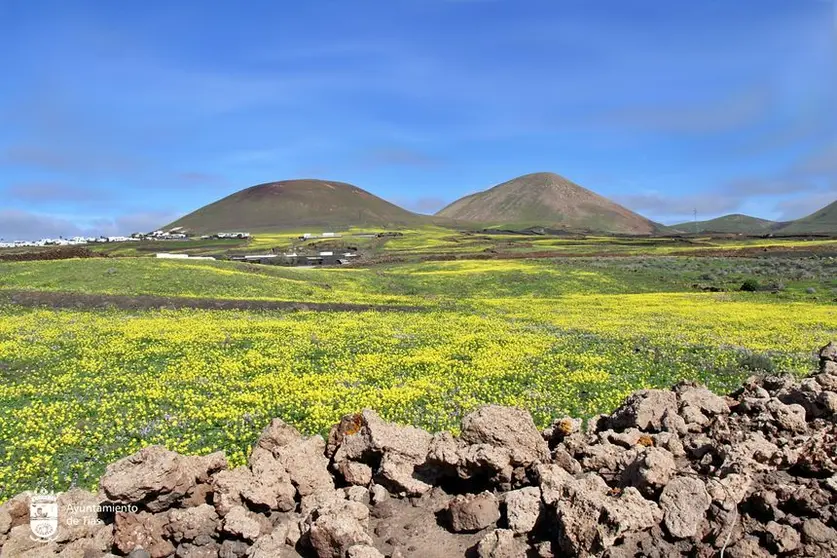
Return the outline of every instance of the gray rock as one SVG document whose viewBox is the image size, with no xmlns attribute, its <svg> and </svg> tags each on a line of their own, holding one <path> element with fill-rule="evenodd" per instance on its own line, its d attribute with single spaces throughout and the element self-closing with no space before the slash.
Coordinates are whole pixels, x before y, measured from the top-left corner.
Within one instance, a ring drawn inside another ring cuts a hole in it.
<svg viewBox="0 0 837 558">
<path fill-rule="evenodd" d="M 170 539 L 177 543 L 185 541 L 190 542 L 202 536 L 207 537 L 212 536 L 216 529 L 219 519 L 214 507 L 206 504 L 195 507 L 170 510 L 169 519 L 166 529 Z"/>
<path fill-rule="evenodd" d="M 487 491 L 477 495 L 459 495 L 449 502 L 448 510 L 452 531 L 457 532 L 476 532 L 496 524 L 500 517 L 499 506 L 496 497 Z"/>
<path fill-rule="evenodd" d="M 373 546 L 365 545 L 356 545 L 348 549 L 347 558 L 385 558 L 385 556 Z"/>
<path fill-rule="evenodd" d="M 263 432 L 257 442 L 257 446 L 270 452 L 287 473 L 288 477 L 300 496 L 306 496 L 320 490 L 334 487 L 334 482 L 328 470 L 329 461 L 325 454 L 325 442 L 322 437 L 318 436 L 303 438 L 296 429 L 275 417 Z"/>
<path fill-rule="evenodd" d="M 681 406 L 689 405 L 697 409 L 708 416 L 731 413 L 729 407 L 724 399 L 702 386 L 696 386 L 680 385 L 675 388 L 680 401 Z"/>
<path fill-rule="evenodd" d="M 514 537 L 514 532 L 510 530 L 498 529 L 492 531 L 481 539 L 477 547 L 477 556 L 480 558 L 526 558 L 529 547 L 524 540 L 519 539 Z"/>
<path fill-rule="evenodd" d="M 676 470 L 676 466 L 673 455 L 669 451 L 654 447 L 649 447 L 639 454 L 636 459 L 626 470 L 624 476 L 627 484 L 637 488 L 645 495 L 652 496 L 656 494 L 669 482 Z"/>
<path fill-rule="evenodd" d="M 608 497 L 603 500 L 602 512 L 598 531 L 599 535 L 599 545 L 603 548 L 610 548 L 617 539 L 624 537 L 628 533 L 644 531 L 660 523 L 663 514 L 657 504 L 644 498 L 636 488 L 628 487 L 617 497 Z"/>
<path fill-rule="evenodd" d="M 461 439 L 470 444 L 485 444 L 506 449 L 510 452 L 511 461 L 514 466 L 525 466 L 538 461 L 547 461 L 551 455 L 548 446 L 541 436 L 528 412 L 519 409 L 490 405 L 486 405 L 467 415 L 463 418 L 461 426 Z"/>
<path fill-rule="evenodd" d="M 137 453 L 109 465 L 99 484 L 110 501 L 119 504 L 141 504 L 151 512 L 164 511 L 183 498 L 200 481 L 207 481 L 212 473 L 226 467 L 226 460 L 222 452 L 203 457 L 188 457 L 172 452 L 161 446 L 148 446 Z"/>
<path fill-rule="evenodd" d="M 369 511 L 367 507 L 357 502 L 341 501 L 320 511 L 318 517 L 310 524 L 309 539 L 310 543 L 319 558 L 342 558 L 347 555 L 350 548 L 357 545 L 373 545 L 373 541 L 367 531 L 368 527 Z"/>
<path fill-rule="evenodd" d="M 375 505 L 379 504 L 385 500 L 389 498 L 389 493 L 384 487 L 380 485 L 374 484 L 370 489 L 370 496 L 372 504 Z"/>
<path fill-rule="evenodd" d="M 819 356 L 821 360 L 826 361 L 837 362 L 837 342 L 833 341 L 828 344 L 820 349 Z"/>
<path fill-rule="evenodd" d="M 767 524 L 766 529 L 768 543 L 774 547 L 776 551 L 783 554 L 794 551 L 800 547 L 801 543 L 801 538 L 798 532 L 790 526 L 777 523 L 773 521 Z"/>
<path fill-rule="evenodd" d="M 368 504 L 370 501 L 370 494 L 369 490 L 364 487 L 360 486 L 351 486 L 344 489 L 344 491 L 346 494 L 346 500 L 353 501 Z"/>
<path fill-rule="evenodd" d="M 677 414 L 677 397 L 675 392 L 659 390 L 642 390 L 631 395 L 626 400 L 611 416 L 609 421 L 610 427 L 616 430 L 623 430 L 629 428 L 636 428 L 649 432 L 661 432 L 663 417 L 667 414 Z"/>
<path fill-rule="evenodd" d="M 137 514 L 118 512 L 115 516 L 113 536 L 114 547 L 124 555 L 138 549 L 143 549 L 149 553 L 152 558 L 164 558 L 174 554 L 175 548 L 166 538 L 165 526 L 168 520 L 167 514 L 150 514 L 146 512 L 141 512 Z"/>
<path fill-rule="evenodd" d="M 585 477 L 578 479 L 552 479 L 559 481 L 557 500 L 550 494 L 553 490 L 548 490 L 544 492 L 546 502 L 548 493 L 555 506 L 559 529 L 558 543 L 563 551 L 572 555 L 586 556 L 596 543 L 600 536 L 599 518 L 602 514 L 608 489 L 606 483 L 598 476 L 589 472 Z"/>
<path fill-rule="evenodd" d="M 806 415 L 805 408 L 798 404 L 787 405 L 775 399 L 771 399 L 767 404 L 766 409 L 772 414 L 774 422 L 783 429 L 795 433 L 803 433 L 807 430 Z"/>
<path fill-rule="evenodd" d="M 251 516 L 245 508 L 241 506 L 235 506 L 225 515 L 223 526 L 223 531 L 230 534 L 243 539 L 252 541 L 259 537 L 261 530 L 261 525 L 257 519 Z"/>
<path fill-rule="evenodd" d="M 834 529 L 827 526 L 820 519 L 814 518 L 805 521 L 802 525 L 802 533 L 806 542 L 811 543 L 824 543 L 837 540 L 837 531 Z"/>
<path fill-rule="evenodd" d="M 750 537 L 744 537 L 739 541 L 727 550 L 726 556 L 730 558 L 772 558 L 772 555 L 765 549 L 759 545 L 759 541 L 757 539 Z"/>
<path fill-rule="evenodd" d="M 516 533 L 527 533 L 533 530 L 540 515 L 542 506 L 540 489 L 536 487 L 526 487 L 521 489 L 509 492 L 505 494 L 506 513 L 509 529 Z"/>
<path fill-rule="evenodd" d="M 367 464 L 355 461 L 346 460 L 338 465 L 338 471 L 343 477 L 346 482 L 353 485 L 366 486 L 371 483 L 373 474 L 371 467 Z"/>
<path fill-rule="evenodd" d="M 700 525 L 704 519 L 711 503 L 711 499 L 702 481 L 696 478 L 686 477 L 677 477 L 668 483 L 663 490 L 660 499 L 660 505 L 664 514 L 664 523 L 670 534 L 677 538 L 687 538 L 695 536 Z"/>
</svg>

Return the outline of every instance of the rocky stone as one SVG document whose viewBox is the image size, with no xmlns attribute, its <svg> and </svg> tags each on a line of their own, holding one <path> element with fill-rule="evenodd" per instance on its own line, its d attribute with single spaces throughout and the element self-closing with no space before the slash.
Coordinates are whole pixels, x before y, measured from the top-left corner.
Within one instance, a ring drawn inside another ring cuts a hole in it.
<svg viewBox="0 0 837 558">
<path fill-rule="evenodd" d="M 141 505 L 152 512 L 164 511 L 180 500 L 200 481 L 206 481 L 212 473 L 226 467 L 226 460 L 222 452 L 203 457 L 187 457 L 168 450 L 161 446 L 149 446 L 136 453 L 108 466 L 104 475 L 101 479 L 100 485 L 109 500 L 115 503 Z"/>
<path fill-rule="evenodd" d="M 806 415 L 805 409 L 801 405 L 795 404 L 787 405 L 778 400 L 773 399 L 768 402 L 766 408 L 773 416 L 774 421 L 783 429 L 795 433 L 803 433 L 807 430 Z"/>
<path fill-rule="evenodd" d="M 702 386 L 686 384 L 680 384 L 674 388 L 679 400 L 681 406 L 690 406 L 697 409 L 709 417 L 716 415 L 730 413 L 730 409 L 725 400 Z"/>
<path fill-rule="evenodd" d="M 628 487 L 616 497 L 612 496 L 603 499 L 602 512 L 598 532 L 599 536 L 598 543 L 601 548 L 611 548 L 617 539 L 624 537 L 628 533 L 644 531 L 660 523 L 663 514 L 655 502 L 646 500 L 635 487 Z"/>
<path fill-rule="evenodd" d="M 524 540 L 516 538 L 514 532 L 510 530 L 496 529 L 487 534 L 480 541 L 477 547 L 477 556 L 480 558 L 526 558 L 529 547 Z"/>
<path fill-rule="evenodd" d="M 283 464 L 276 459 L 271 452 L 257 445 L 252 452 L 248 463 L 253 477 L 246 484 L 241 487 L 241 496 L 254 507 L 270 510 L 289 511 L 295 508 L 295 498 L 297 491 Z"/>
<path fill-rule="evenodd" d="M 832 423 L 824 429 L 814 433 L 800 449 L 800 456 L 796 464 L 799 469 L 809 475 L 823 477 L 837 474 L 837 424 Z"/>
<path fill-rule="evenodd" d="M 381 503 L 386 500 L 389 496 L 389 494 L 384 487 L 380 485 L 374 484 L 370 489 L 370 498 L 373 505 L 377 505 Z"/>
<path fill-rule="evenodd" d="M 224 516 L 223 531 L 237 537 L 247 540 L 253 541 L 260 535 L 261 529 L 261 525 L 259 521 L 250 515 L 246 509 L 242 506 L 235 506 Z"/>
<path fill-rule="evenodd" d="M 381 460 L 380 469 L 381 481 L 387 484 L 396 493 L 403 492 L 409 495 L 421 495 L 431 490 L 433 486 L 416 477 L 415 468 L 419 463 L 411 458 L 396 452 L 386 452 Z"/>
<path fill-rule="evenodd" d="M 312 523 L 308 534 L 310 543 L 318 558 L 341 558 L 347 555 L 350 548 L 356 545 L 374 545 L 373 540 L 367 532 L 369 515 L 368 508 L 360 503 L 344 501 L 325 508 Z"/>
<path fill-rule="evenodd" d="M 370 466 L 364 463 L 353 461 L 343 461 L 338 467 L 339 472 L 347 483 L 360 486 L 368 486 L 372 481 L 373 472 Z"/>
<path fill-rule="evenodd" d="M 374 547 L 369 545 L 355 545 L 350 548 L 347 553 L 347 558 L 385 558 L 385 556 Z"/>
<path fill-rule="evenodd" d="M 834 529 L 824 524 L 820 519 L 812 518 L 803 522 L 801 530 L 805 541 L 809 543 L 822 543 L 831 542 L 837 540 L 837 531 Z"/>
<path fill-rule="evenodd" d="M 169 514 L 169 521 L 166 528 L 170 539 L 177 543 L 185 541 L 190 542 L 197 539 L 211 537 L 215 531 L 219 519 L 214 507 L 204 504 L 199 506 L 185 509 L 172 509 Z"/>
<path fill-rule="evenodd" d="M 472 444 L 460 450 L 460 460 L 457 468 L 457 472 L 460 478 L 469 479 L 475 476 L 480 477 L 490 477 L 495 484 L 508 483 L 511 479 L 514 467 L 512 453 L 509 449 L 488 444 Z"/>
<path fill-rule="evenodd" d="M 696 535 L 700 525 L 704 520 L 711 503 L 711 499 L 707 492 L 703 481 L 690 477 L 676 477 L 665 486 L 660 497 L 660 506 L 663 510 L 665 526 L 673 537 L 680 538 L 688 538 Z"/>
<path fill-rule="evenodd" d="M 500 517 L 498 501 L 494 495 L 488 492 L 475 495 L 460 495 L 451 500 L 448 509 L 451 528 L 455 532 L 476 532 L 496 524 Z"/>
<path fill-rule="evenodd" d="M 745 537 L 732 546 L 728 549 L 726 555 L 732 558 L 771 558 L 772 555 L 764 548 L 760 546 L 757 538 L 749 537 Z"/>
<path fill-rule="evenodd" d="M 536 487 L 527 487 L 509 492 L 505 495 L 506 517 L 509 529 L 516 533 L 527 533 L 533 530 L 539 518 L 542 506 L 540 489 Z"/>
<path fill-rule="evenodd" d="M 346 499 L 350 501 L 360 502 L 366 504 L 370 503 L 370 493 L 368 489 L 364 487 L 360 486 L 351 486 L 344 489 L 346 495 Z"/>
<path fill-rule="evenodd" d="M 645 449 L 625 471 L 624 476 L 626 485 L 636 487 L 644 494 L 648 496 L 655 496 L 669 482 L 676 470 L 676 464 L 673 456 L 669 451 L 654 447 L 650 447 Z"/>
<path fill-rule="evenodd" d="M 801 543 L 801 538 L 798 532 L 790 526 L 777 523 L 773 521 L 768 523 L 765 529 L 768 543 L 773 547 L 775 551 L 782 554 L 794 551 L 800 547 Z"/>
<path fill-rule="evenodd" d="M 175 552 L 175 548 L 166 538 L 165 526 L 168 520 L 167 514 L 152 514 L 147 512 L 133 513 L 118 512 L 115 516 L 113 535 L 114 547 L 124 555 L 138 549 L 142 549 L 148 552 L 151 558 L 162 558 L 170 556 Z"/>
<path fill-rule="evenodd" d="M 826 361 L 837 362 L 837 342 L 832 341 L 825 346 L 821 348 L 819 352 L 819 356 L 822 361 Z"/>
<path fill-rule="evenodd" d="M 279 419 L 273 419 L 270 424 L 262 433 L 256 445 L 270 452 L 287 473 L 290 480 L 300 496 L 306 496 L 320 490 L 334 487 L 334 482 L 328 470 L 329 461 L 325 455 L 326 443 L 319 435 L 304 439 L 296 429 Z"/>
<path fill-rule="evenodd" d="M 588 473 L 581 479 L 565 478 L 563 482 L 559 481 L 556 499 L 554 496 L 555 492 L 551 491 L 552 496 L 548 498 L 554 502 L 559 530 L 558 543 L 563 551 L 572 555 L 588 555 L 600 536 L 599 529 L 599 519 L 602 514 L 608 489 L 607 485 L 601 477 L 592 473 Z M 544 491 L 545 501 L 547 503 L 547 491 Z"/>
<path fill-rule="evenodd" d="M 494 405 L 486 405 L 467 415 L 463 418 L 461 426 L 461 439 L 470 444 L 485 444 L 506 449 L 510 452 L 511 461 L 514 466 L 525 466 L 538 461 L 547 461 L 550 456 L 549 448 L 536 427 L 529 413 L 519 409 L 502 407 Z"/>
<path fill-rule="evenodd" d="M 610 427 L 616 430 L 623 430 L 629 428 L 635 428 L 649 432 L 658 432 L 662 430 L 662 419 L 667 414 L 676 415 L 678 410 L 677 405 L 677 397 L 675 392 L 659 390 L 642 390 L 631 395 L 611 416 L 609 422 Z"/>
</svg>

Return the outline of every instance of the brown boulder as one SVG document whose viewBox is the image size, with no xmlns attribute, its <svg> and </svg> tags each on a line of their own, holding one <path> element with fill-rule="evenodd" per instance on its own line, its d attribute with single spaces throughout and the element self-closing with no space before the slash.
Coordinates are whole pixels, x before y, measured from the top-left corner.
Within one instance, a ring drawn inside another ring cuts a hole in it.
<svg viewBox="0 0 837 558">
<path fill-rule="evenodd" d="M 448 510 L 451 527 L 454 532 L 476 532 L 496 524 L 500 517 L 498 501 L 494 495 L 487 491 L 477 495 L 459 495 L 449 502 Z"/>
<path fill-rule="evenodd" d="M 485 444 L 507 449 L 510 453 L 513 466 L 525 466 L 535 462 L 544 462 L 549 460 L 550 454 L 549 447 L 536 427 L 530 414 L 524 410 L 494 405 L 486 405 L 467 415 L 463 418 L 461 426 L 461 439 L 470 444 Z"/>
<path fill-rule="evenodd" d="M 152 512 L 164 511 L 183 498 L 200 482 L 207 482 L 211 474 L 226 467 L 226 460 L 222 452 L 203 457 L 187 457 L 168 450 L 161 446 L 149 446 L 136 453 L 108 466 L 104 475 L 101 479 L 100 485 L 109 500 L 118 504 L 134 504 L 142 506 Z"/>
<path fill-rule="evenodd" d="M 118 512 L 115 516 L 113 538 L 114 536 L 114 546 L 123 554 L 127 554 L 138 549 L 145 549 L 151 558 L 166 558 L 175 552 L 174 546 L 167 540 L 165 527 L 168 520 L 168 515 L 164 513 L 158 514 L 151 514 L 143 511 L 137 514 Z"/>
</svg>

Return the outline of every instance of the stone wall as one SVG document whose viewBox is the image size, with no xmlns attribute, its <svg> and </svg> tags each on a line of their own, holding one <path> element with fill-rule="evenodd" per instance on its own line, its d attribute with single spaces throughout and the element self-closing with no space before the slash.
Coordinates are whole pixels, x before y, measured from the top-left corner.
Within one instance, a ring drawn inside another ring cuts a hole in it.
<svg viewBox="0 0 837 558">
<path fill-rule="evenodd" d="M 252 450 L 247 466 L 229 469 L 223 453 L 189 458 L 154 445 L 108 466 L 97 494 L 74 489 L 59 496 L 59 531 L 53 542 L 32 541 L 29 522 L 29 495 L 22 494 L 0 506 L 0 557 L 7 558 L 57 556 L 91 558 L 101 556 L 204 558 L 265 558 L 307 556 L 323 558 L 448 557 L 510 558 L 548 556 L 698 556 L 702 557 L 837 556 L 837 344 L 822 348 L 820 372 L 800 382 L 786 377 L 751 378 L 735 393 L 723 398 L 693 383 L 681 383 L 669 391 L 650 390 L 634 393 L 612 415 L 596 417 L 583 431 L 581 421 L 563 417 L 540 433 L 526 411 L 487 405 L 463 418 L 460 437 L 387 423 L 371 410 L 344 417 L 327 438 L 305 437 L 277 418 L 269 424 Z"/>
</svg>

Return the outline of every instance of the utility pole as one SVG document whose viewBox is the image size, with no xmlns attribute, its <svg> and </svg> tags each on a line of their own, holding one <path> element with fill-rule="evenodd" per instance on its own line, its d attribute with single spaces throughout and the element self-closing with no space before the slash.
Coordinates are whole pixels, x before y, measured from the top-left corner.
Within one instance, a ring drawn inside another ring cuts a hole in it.
<svg viewBox="0 0 837 558">
<path fill-rule="evenodd" d="M 695 234 L 698 234 L 697 214 L 697 209 L 695 207 L 694 212 L 694 229 Z"/>
</svg>

